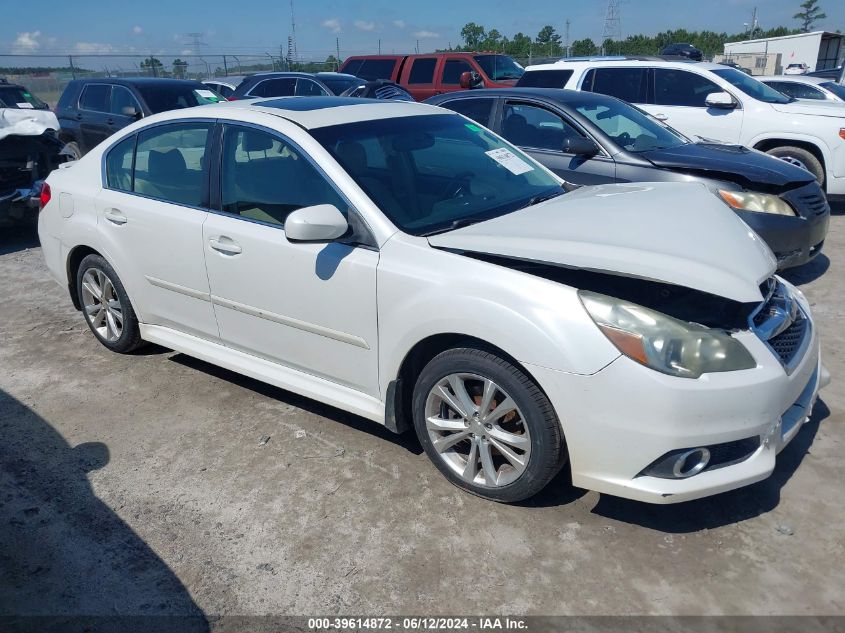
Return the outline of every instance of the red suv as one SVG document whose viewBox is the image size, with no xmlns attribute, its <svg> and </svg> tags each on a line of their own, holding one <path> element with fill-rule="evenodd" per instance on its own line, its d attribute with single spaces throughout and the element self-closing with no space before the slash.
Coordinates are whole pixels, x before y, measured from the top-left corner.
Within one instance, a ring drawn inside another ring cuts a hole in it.
<svg viewBox="0 0 845 633">
<path fill-rule="evenodd" d="M 340 72 L 351 74 L 366 80 L 384 79 L 394 81 L 408 90 L 418 102 L 438 94 L 464 89 L 477 88 L 495 88 L 512 87 L 524 72 L 523 68 L 509 56 L 493 53 L 450 52 L 412 55 L 370 55 L 349 57 L 340 68 Z"/>
</svg>

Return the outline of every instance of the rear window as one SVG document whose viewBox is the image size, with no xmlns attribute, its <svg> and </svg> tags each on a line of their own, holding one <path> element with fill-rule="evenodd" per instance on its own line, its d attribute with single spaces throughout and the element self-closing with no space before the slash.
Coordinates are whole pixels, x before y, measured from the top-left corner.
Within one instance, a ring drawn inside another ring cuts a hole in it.
<svg viewBox="0 0 845 633">
<path fill-rule="evenodd" d="M 516 85 L 519 87 L 557 88 L 560 89 L 564 87 L 573 74 L 573 70 L 542 70 L 538 71 L 531 71 L 524 73 Z"/>
<path fill-rule="evenodd" d="M 648 68 L 600 68 L 598 69 L 590 69 L 585 76 L 582 86 L 582 90 L 612 96 L 631 103 L 645 103 Z"/>
<path fill-rule="evenodd" d="M 391 79 L 396 65 L 396 60 L 392 59 L 365 59 L 356 73 L 352 73 L 366 80 L 385 79 Z"/>
<path fill-rule="evenodd" d="M 409 84 L 428 84 L 433 83 L 435 67 L 437 62 L 436 58 L 418 58 L 413 60 L 408 81 Z"/>
<path fill-rule="evenodd" d="M 142 96 L 152 113 L 157 113 L 172 110 L 187 108 L 203 104 L 209 102 L 199 99 L 194 88 L 190 85 L 180 84 L 150 84 L 138 83 L 135 87 Z"/>
<path fill-rule="evenodd" d="M 348 89 L 356 85 L 360 85 L 362 81 L 356 78 L 328 78 L 320 77 L 320 79 L 335 95 L 339 95 Z"/>
<path fill-rule="evenodd" d="M 0 86 L 0 107 L 20 109 L 46 109 L 48 105 L 24 89 L 14 86 Z"/>
</svg>

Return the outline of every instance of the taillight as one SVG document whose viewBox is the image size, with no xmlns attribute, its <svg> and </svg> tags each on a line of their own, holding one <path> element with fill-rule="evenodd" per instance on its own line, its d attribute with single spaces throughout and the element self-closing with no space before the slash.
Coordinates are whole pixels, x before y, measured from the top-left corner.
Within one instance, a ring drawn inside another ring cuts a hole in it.
<svg viewBox="0 0 845 633">
<path fill-rule="evenodd" d="M 230 96 L 226 98 L 228 99 L 226 100 L 231 101 L 235 101 L 239 99 L 238 97 L 234 96 Z"/>
<path fill-rule="evenodd" d="M 40 209 L 42 209 L 48 204 L 51 199 L 51 189 L 49 185 L 45 182 L 42 186 L 39 198 L 40 202 Z"/>
</svg>

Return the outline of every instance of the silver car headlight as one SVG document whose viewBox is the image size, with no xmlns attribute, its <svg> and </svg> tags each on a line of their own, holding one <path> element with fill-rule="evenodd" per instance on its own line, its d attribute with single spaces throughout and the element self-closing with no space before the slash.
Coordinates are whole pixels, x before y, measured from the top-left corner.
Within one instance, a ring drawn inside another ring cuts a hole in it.
<svg viewBox="0 0 845 633">
<path fill-rule="evenodd" d="M 651 309 L 623 300 L 587 291 L 579 291 L 580 298 L 589 315 L 599 328 L 621 353 L 635 361 L 657 371 L 674 376 L 696 379 L 705 373 L 750 369 L 756 367 L 756 362 L 746 348 L 726 332 L 679 320 Z"/>
<path fill-rule="evenodd" d="M 777 196 L 768 194 L 749 192 L 718 190 L 718 193 L 722 200 L 732 208 L 737 210 L 775 214 L 795 217 L 797 214 L 794 209 L 786 202 Z"/>
</svg>

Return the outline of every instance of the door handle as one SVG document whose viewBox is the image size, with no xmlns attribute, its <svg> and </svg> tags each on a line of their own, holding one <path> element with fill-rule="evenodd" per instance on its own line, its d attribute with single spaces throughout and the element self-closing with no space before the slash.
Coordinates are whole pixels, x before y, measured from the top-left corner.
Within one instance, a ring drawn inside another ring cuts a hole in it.
<svg viewBox="0 0 845 633">
<path fill-rule="evenodd" d="M 221 235 L 219 238 L 211 238 L 209 241 L 210 247 L 215 250 L 226 255 L 237 255 L 242 252 L 242 248 L 230 238 Z"/>
<path fill-rule="evenodd" d="M 76 119 L 78 120 L 82 120 L 83 116 L 81 113 L 77 113 L 75 116 Z"/>
<path fill-rule="evenodd" d="M 106 220 L 116 225 L 123 225 L 127 223 L 127 219 L 125 215 L 120 211 L 116 209 L 108 209 L 104 212 L 104 216 Z"/>
<path fill-rule="evenodd" d="M 108 117 L 110 118 L 107 118 L 106 122 L 108 125 L 112 125 L 114 124 L 114 120 L 112 117 Z"/>
<path fill-rule="evenodd" d="M 666 114 L 660 113 L 654 115 L 654 118 L 660 121 L 665 121 L 669 118 Z"/>
</svg>

